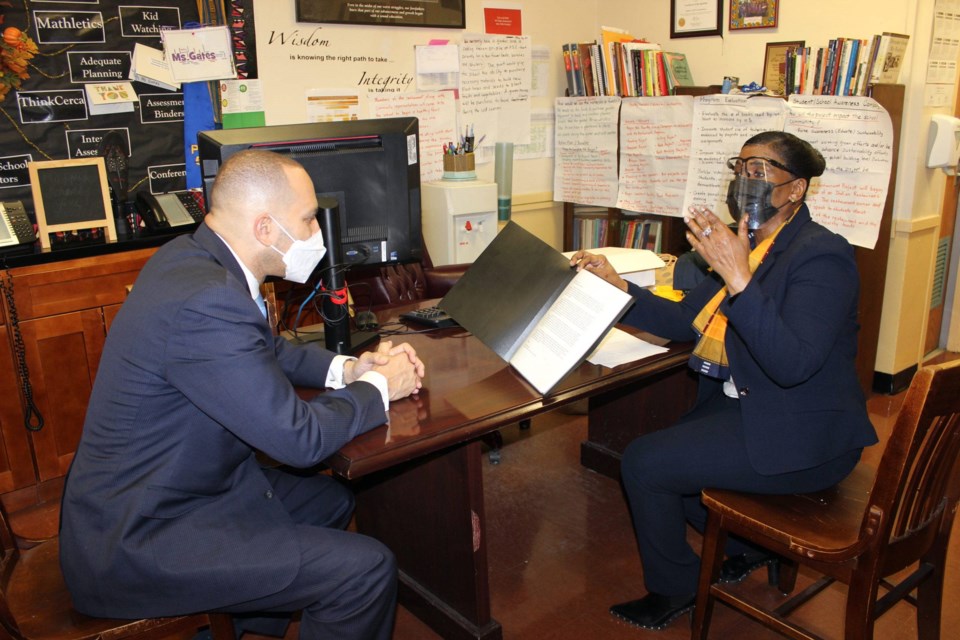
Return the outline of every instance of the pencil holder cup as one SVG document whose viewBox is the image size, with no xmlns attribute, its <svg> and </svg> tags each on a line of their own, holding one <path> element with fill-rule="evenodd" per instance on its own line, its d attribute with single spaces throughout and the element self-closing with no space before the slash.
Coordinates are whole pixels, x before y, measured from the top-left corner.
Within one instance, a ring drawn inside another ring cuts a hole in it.
<svg viewBox="0 0 960 640">
<path fill-rule="evenodd" d="M 475 157 L 473 153 L 467 153 L 463 154 L 443 154 L 443 173 L 442 178 L 445 180 L 471 180 L 476 179 L 475 164 Z"/>
</svg>

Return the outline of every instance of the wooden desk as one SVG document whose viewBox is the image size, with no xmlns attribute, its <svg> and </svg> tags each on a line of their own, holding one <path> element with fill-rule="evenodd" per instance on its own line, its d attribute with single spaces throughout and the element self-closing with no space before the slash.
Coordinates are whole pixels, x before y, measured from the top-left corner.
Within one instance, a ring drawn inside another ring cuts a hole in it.
<svg viewBox="0 0 960 640">
<path fill-rule="evenodd" d="M 543 398 L 491 350 L 460 329 L 392 338 L 412 343 L 428 367 L 424 387 L 418 396 L 391 403 L 390 424 L 359 436 L 328 461 L 336 473 L 355 482 L 357 491 L 357 530 L 385 542 L 396 555 L 400 569 L 400 602 L 445 638 L 502 638 L 501 626 L 491 617 L 487 570 L 486 529 L 483 498 L 481 436 L 584 397 L 590 397 L 589 441 L 584 443 L 582 457 L 589 466 L 607 473 L 619 473 L 619 453 L 636 435 L 671 424 L 692 402 L 695 384 L 693 376 L 687 374 L 688 344 L 662 354 L 612 370 L 585 363 L 565 378 L 550 398 Z M 390 310 L 394 317 L 405 308 Z"/>
</svg>

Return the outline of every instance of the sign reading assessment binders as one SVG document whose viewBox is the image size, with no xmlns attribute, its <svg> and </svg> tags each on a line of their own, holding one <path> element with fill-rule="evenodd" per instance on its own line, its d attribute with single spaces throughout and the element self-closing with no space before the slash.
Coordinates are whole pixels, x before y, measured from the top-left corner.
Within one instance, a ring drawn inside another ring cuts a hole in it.
<svg viewBox="0 0 960 640">
<path fill-rule="evenodd" d="M 164 47 L 165 59 L 176 82 L 188 82 L 230 79 L 236 79 L 236 74 L 229 32 L 226 26 L 160 31 Z"/>
</svg>

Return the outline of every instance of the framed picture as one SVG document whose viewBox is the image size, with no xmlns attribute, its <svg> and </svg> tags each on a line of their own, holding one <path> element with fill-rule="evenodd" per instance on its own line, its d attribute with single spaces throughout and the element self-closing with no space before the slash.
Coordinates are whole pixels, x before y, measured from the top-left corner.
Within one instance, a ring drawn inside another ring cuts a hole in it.
<svg viewBox="0 0 960 640">
<path fill-rule="evenodd" d="M 27 162 L 41 246 L 46 249 L 51 249 L 50 233 L 78 231 L 95 228 L 102 228 L 108 241 L 116 242 L 117 238 L 103 156 L 76 159 Z"/>
<path fill-rule="evenodd" d="M 729 30 L 735 30 L 777 27 L 779 0 L 730 0 L 729 19 Z"/>
<path fill-rule="evenodd" d="M 789 51 L 805 46 L 805 41 L 791 41 L 783 42 L 767 43 L 763 71 L 763 84 L 769 91 L 778 95 L 785 95 L 785 76 L 787 55 Z"/>
<path fill-rule="evenodd" d="M 367 0 L 363 3 L 352 0 L 296 0 L 296 18 L 298 22 L 357 24 L 384 26 L 431 27 L 436 28 L 465 28 L 465 0 Z"/>
<path fill-rule="evenodd" d="M 674 38 L 722 35 L 722 0 L 671 0 L 671 18 L 670 37 Z"/>
</svg>

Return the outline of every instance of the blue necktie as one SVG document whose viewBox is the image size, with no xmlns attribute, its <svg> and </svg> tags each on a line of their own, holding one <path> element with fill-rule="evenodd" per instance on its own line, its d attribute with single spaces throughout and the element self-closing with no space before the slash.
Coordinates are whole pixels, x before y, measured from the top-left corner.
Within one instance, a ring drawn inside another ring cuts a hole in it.
<svg viewBox="0 0 960 640">
<path fill-rule="evenodd" d="M 262 314 L 265 319 L 267 318 L 267 309 L 264 298 L 259 293 L 255 299 L 255 300 Z"/>
</svg>

